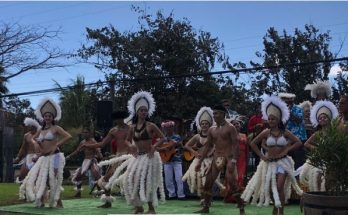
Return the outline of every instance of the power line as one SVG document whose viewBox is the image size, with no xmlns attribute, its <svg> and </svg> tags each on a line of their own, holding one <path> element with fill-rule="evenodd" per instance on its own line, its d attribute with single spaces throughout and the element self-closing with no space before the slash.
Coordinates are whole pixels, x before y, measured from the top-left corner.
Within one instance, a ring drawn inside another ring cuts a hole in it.
<svg viewBox="0 0 348 215">
<path fill-rule="evenodd" d="M 338 58 L 329 60 L 311 61 L 312 62 L 294 63 L 280 65 L 264 67 L 244 68 L 232 70 L 228 70 L 212 72 L 201 73 L 193 74 L 189 74 L 177 75 L 162 77 L 157 77 L 149 79 L 148 78 L 128 79 L 117 79 L 113 81 L 118 82 L 132 82 L 153 81 L 167 79 L 174 79 L 191 77 L 204 76 L 220 75 L 230 73 L 249 73 L 253 71 L 266 70 L 276 69 L 289 67 L 310 65 L 322 63 L 327 63 L 341 61 L 348 61 L 348 57 L 344 57 L 342 58 Z M 48 93 L 62 91 L 76 88 L 78 86 L 70 86 L 47 89 L 34 91 L 18 93 L 2 95 L 0 95 L 0 98 L 2 98 L 14 96 L 18 96 L 38 94 Z M 92 83 L 84 84 L 84 86 L 105 85 L 111 81 L 99 81 Z"/>
</svg>

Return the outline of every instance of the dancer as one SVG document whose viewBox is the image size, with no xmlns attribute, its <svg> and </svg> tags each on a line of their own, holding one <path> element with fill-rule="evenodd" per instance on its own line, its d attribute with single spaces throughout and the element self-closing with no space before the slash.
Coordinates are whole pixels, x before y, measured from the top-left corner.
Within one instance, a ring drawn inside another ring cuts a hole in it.
<svg viewBox="0 0 348 215">
<path fill-rule="evenodd" d="M 335 119 L 338 115 L 338 110 L 332 102 L 324 100 L 316 102 L 311 111 L 310 119 L 313 126 L 318 128 L 318 130 L 305 142 L 304 146 L 310 150 L 313 150 L 316 146 L 315 142 L 318 135 L 325 135 L 326 130 L 328 129 L 331 124 L 331 121 Z M 302 166 L 300 176 L 300 182 L 308 188 L 310 192 L 325 191 L 325 183 L 322 171 L 314 166 L 310 165 L 309 160 L 307 160 L 305 164 Z"/>
<path fill-rule="evenodd" d="M 268 206 L 272 197 L 274 205 L 273 210 L 273 215 L 284 215 L 284 206 L 286 202 L 290 197 L 291 193 L 291 186 L 293 186 L 296 192 L 300 195 L 302 195 L 302 191 L 298 185 L 294 176 L 294 162 L 291 157 L 287 155 L 290 151 L 294 150 L 302 145 L 300 140 L 293 134 L 289 130 L 285 129 L 284 124 L 288 119 L 290 115 L 287 105 L 279 97 L 273 96 L 266 96 L 265 100 L 262 103 L 262 109 L 263 119 L 268 120 L 269 128 L 261 132 L 250 144 L 251 147 L 262 160 L 260 162 L 255 173 L 247 185 L 241 197 L 247 202 L 249 202 L 251 197 L 253 198 L 252 203 L 255 204 L 258 202 L 258 206 Z M 263 155 L 255 144 L 262 141 L 263 148 L 267 150 L 267 154 Z"/>
<path fill-rule="evenodd" d="M 212 148 L 210 152 L 208 152 L 207 156 L 202 162 L 201 167 L 199 171 L 195 171 L 195 168 L 201 157 L 207 138 L 208 129 L 212 126 L 214 122 L 212 108 L 203 106 L 198 112 L 195 118 L 195 123 L 199 133 L 195 135 L 185 144 L 184 149 L 192 153 L 195 157 L 195 158 L 190 165 L 189 168 L 184 175 L 182 179 L 187 182 L 191 193 L 195 193 L 196 192 L 198 196 L 201 196 L 202 190 L 206 180 L 206 174 L 208 170 L 211 165 L 213 158 L 212 156 L 214 152 L 214 148 Z M 223 190 L 225 189 L 224 185 L 221 183 L 218 176 L 215 182 L 220 189 Z M 203 204 L 204 199 L 201 199 L 201 203 Z"/>
<path fill-rule="evenodd" d="M 100 143 L 96 144 L 89 145 L 85 145 L 82 147 L 93 148 L 101 148 L 108 144 L 109 144 L 114 140 L 117 144 L 117 151 L 115 155 L 110 160 L 114 159 L 126 154 L 130 153 L 130 148 L 127 144 L 126 139 L 129 129 L 129 127 L 124 121 L 128 114 L 124 111 L 117 111 L 112 113 L 112 117 L 116 122 L 116 126 L 111 129 L 110 130 L 105 138 Z M 106 185 L 114 183 L 110 179 L 114 173 L 116 168 L 123 162 L 116 162 L 109 166 L 104 176 L 101 177 L 97 182 L 98 186 L 106 192 L 101 196 L 101 200 L 104 204 L 97 207 L 106 208 L 110 208 L 114 199 L 111 195 L 111 186 Z M 109 162 L 107 160 L 103 162 Z"/>
<path fill-rule="evenodd" d="M 71 135 L 55 123 L 61 119 L 61 109 L 59 105 L 50 98 L 44 98 L 39 104 L 35 112 L 37 119 L 43 122 L 43 126 L 33 138 L 33 139 L 37 141 L 40 147 L 40 153 L 36 162 L 29 172 L 20 188 L 20 194 L 23 199 L 26 195 L 27 201 L 35 201 L 36 207 L 44 207 L 44 198 L 49 187 L 49 206 L 52 207 L 64 207 L 63 206 L 60 196 L 62 189 L 63 173 L 63 169 L 65 165 L 65 161 L 64 154 L 60 152 L 59 147 L 67 142 L 71 137 Z M 58 142 L 58 136 L 61 137 Z"/>
<path fill-rule="evenodd" d="M 26 117 L 24 121 L 24 125 L 31 130 L 24 134 L 23 141 L 17 156 L 16 157 L 13 162 L 14 164 L 18 164 L 19 162 L 23 160 L 23 164 L 21 166 L 18 177 L 16 179 L 16 183 L 17 183 L 21 184 L 23 180 L 26 176 L 27 174 L 34 164 L 33 160 L 39 152 L 39 146 L 37 142 L 36 141 L 32 141 L 33 137 L 36 133 L 41 127 L 37 121 L 31 118 Z"/>
<path fill-rule="evenodd" d="M 340 131 L 348 135 L 348 94 L 343 94 L 340 96 L 339 105 L 339 111 L 340 115 L 338 127 L 337 127 L 339 131 Z"/>
<path fill-rule="evenodd" d="M 159 190 L 160 197 L 162 201 L 165 201 L 165 196 L 164 192 L 162 163 L 159 153 L 155 151 L 157 147 L 164 142 L 165 138 L 163 134 L 157 126 L 153 123 L 148 121 L 149 117 L 155 112 L 155 102 L 151 93 L 144 91 L 140 91 L 133 95 L 131 99 L 128 102 L 128 111 L 133 119 L 133 123 L 128 131 L 127 140 L 128 145 L 132 148 L 133 154 L 122 155 L 121 157 L 114 158 L 108 161 L 101 162 L 99 165 L 108 165 L 119 162 L 124 162 L 119 166 L 118 166 L 106 186 L 111 188 L 115 185 L 121 185 L 122 191 L 124 193 L 127 203 L 132 205 L 136 208 L 134 213 L 138 214 L 144 212 L 143 204 L 147 202 L 149 209 L 147 213 L 151 214 L 155 213 L 155 207 L 158 203 L 157 191 Z M 153 145 L 151 140 L 155 137 L 157 138 L 157 142 Z"/>
<path fill-rule="evenodd" d="M 225 180 L 227 180 L 226 195 L 233 195 L 236 199 L 240 210 L 240 214 L 245 214 L 243 201 L 240 197 L 240 189 L 237 182 L 237 175 L 236 164 L 239 154 L 239 145 L 238 134 L 234 126 L 225 120 L 226 110 L 222 105 L 218 105 L 213 108 L 213 117 L 216 123 L 216 126 L 212 126 L 208 131 L 207 138 L 203 152 L 195 168 L 196 171 L 200 171 L 204 159 L 208 157 L 208 153 L 215 147 L 212 164 L 207 172 L 206 179 L 202 195 L 204 198 L 203 208 L 195 213 L 209 213 L 209 209 L 212 198 L 212 187 L 216 179 L 221 171 L 225 170 Z"/>
<path fill-rule="evenodd" d="M 308 84 L 305 86 L 305 90 L 310 90 L 311 97 L 315 99 L 315 101 L 325 100 L 329 100 L 332 94 L 332 91 L 330 82 L 328 80 L 324 81 L 322 81 L 318 79 L 319 80 L 314 81 L 313 84 Z"/>
<path fill-rule="evenodd" d="M 88 170 L 90 170 L 93 177 L 96 181 L 101 177 L 100 173 L 100 169 L 97 165 L 97 159 L 101 159 L 102 158 L 102 154 L 101 153 L 100 148 L 92 149 L 85 147 L 83 148 L 84 145 L 93 145 L 97 144 L 96 140 L 94 138 L 94 133 L 93 128 L 87 126 L 83 128 L 82 133 L 82 137 L 83 139 L 76 150 L 66 157 L 66 161 L 70 159 L 77 154 L 82 151 L 84 154 L 84 159 L 82 164 L 80 168 L 77 169 L 72 177 L 72 182 L 76 185 L 75 189 L 76 193 L 74 197 L 79 198 L 81 198 L 82 184 L 82 178 Z"/>
</svg>

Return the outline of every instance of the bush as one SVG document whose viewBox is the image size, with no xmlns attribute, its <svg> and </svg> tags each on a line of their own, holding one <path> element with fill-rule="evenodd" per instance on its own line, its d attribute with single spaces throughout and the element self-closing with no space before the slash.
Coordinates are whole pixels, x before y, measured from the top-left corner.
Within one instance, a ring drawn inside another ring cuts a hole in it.
<svg viewBox="0 0 348 215">
<path fill-rule="evenodd" d="M 316 137 L 316 141 L 317 147 L 309 153 L 309 160 L 312 165 L 322 170 L 324 175 L 325 181 L 325 188 L 329 195 L 342 196 L 347 194 L 348 188 L 348 135 L 341 132 L 337 130 L 338 120 L 335 120 L 327 130 L 323 132 L 318 132 Z"/>
</svg>

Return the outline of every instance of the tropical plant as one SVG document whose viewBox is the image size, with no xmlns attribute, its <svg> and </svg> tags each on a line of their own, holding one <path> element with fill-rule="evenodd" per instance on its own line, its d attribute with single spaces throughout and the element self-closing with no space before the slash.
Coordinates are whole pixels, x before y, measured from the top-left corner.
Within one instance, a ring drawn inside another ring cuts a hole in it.
<svg viewBox="0 0 348 215">
<path fill-rule="evenodd" d="M 316 139 L 317 147 L 309 153 L 309 160 L 312 165 L 322 170 L 325 180 L 325 187 L 327 192 L 331 195 L 340 196 L 347 195 L 348 185 L 348 136 L 346 133 L 342 132 L 337 129 L 338 121 L 339 120 L 335 120 L 330 127 L 326 132 L 318 132 Z"/>
</svg>

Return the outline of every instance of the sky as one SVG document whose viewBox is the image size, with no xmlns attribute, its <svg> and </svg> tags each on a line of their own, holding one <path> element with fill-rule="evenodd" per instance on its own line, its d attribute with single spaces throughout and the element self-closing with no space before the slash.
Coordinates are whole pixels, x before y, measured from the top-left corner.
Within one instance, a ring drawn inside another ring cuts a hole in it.
<svg viewBox="0 0 348 215">
<path fill-rule="evenodd" d="M 270 27 L 274 27 L 278 31 L 286 30 L 290 34 L 294 33 L 295 28 L 304 29 L 305 24 L 313 24 L 322 32 L 330 31 L 332 38 L 330 46 L 332 52 L 336 53 L 340 45 L 348 35 L 348 2 L 318 2 L 304 1 L 282 2 L 270 1 L 266 2 L 206 1 L 109 1 L 102 2 L 98 1 L 37 1 L 33 2 L 25 1 L 0 1 L 0 22 L 11 23 L 16 22 L 22 25 L 39 25 L 54 29 L 61 28 L 60 40 L 52 42 L 52 46 L 57 46 L 66 51 L 77 51 L 86 41 L 86 27 L 96 29 L 112 25 L 120 31 L 136 31 L 139 27 L 137 21 L 138 14 L 131 10 L 132 5 L 146 8 L 147 13 L 154 15 L 156 11 L 160 10 L 167 15 L 172 11 L 176 20 L 187 18 L 195 29 L 209 32 L 220 40 L 225 46 L 225 51 L 232 63 L 240 61 L 247 63 L 251 60 L 258 61 L 255 52 L 263 50 L 262 38 Z M 104 78 L 103 74 L 89 65 L 79 64 L 63 68 L 45 70 L 31 71 L 11 79 L 7 86 L 11 93 L 17 93 L 54 88 L 56 80 L 61 86 L 69 86 L 78 75 L 83 75 L 87 84 Z M 58 99 L 58 92 L 42 95 L 21 96 L 21 98 L 30 100 L 34 109 L 45 95 Z M 344 46 L 337 57 L 348 57 L 348 41 L 345 41 Z M 248 82 L 248 75 L 241 76 L 241 81 Z M 212 71 L 219 71 L 223 69 L 218 66 Z"/>
</svg>

